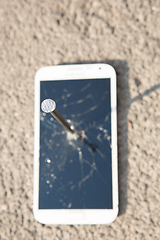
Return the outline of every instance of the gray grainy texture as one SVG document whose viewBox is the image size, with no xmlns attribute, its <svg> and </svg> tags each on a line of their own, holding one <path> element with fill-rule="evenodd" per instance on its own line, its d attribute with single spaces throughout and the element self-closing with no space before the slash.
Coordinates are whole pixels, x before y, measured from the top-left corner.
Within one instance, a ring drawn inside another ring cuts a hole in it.
<svg viewBox="0 0 160 240">
<path fill-rule="evenodd" d="M 74 0 L 44 0 L 0 0 L 0 97 L 1 101 L 0 122 L 0 239 L 58 239 L 123 239 L 160 239 L 160 133 L 160 0 L 137 0 L 133 1 L 123 0 L 114 1 L 104 0 L 94 1 Z M 45 226 L 35 221 L 32 211 L 33 173 L 33 167 L 34 107 L 34 74 L 42 66 L 71 62 L 75 63 L 94 62 L 108 62 L 115 67 L 118 75 L 118 112 L 119 168 L 120 214 L 114 223 L 109 225 L 83 226 Z"/>
</svg>

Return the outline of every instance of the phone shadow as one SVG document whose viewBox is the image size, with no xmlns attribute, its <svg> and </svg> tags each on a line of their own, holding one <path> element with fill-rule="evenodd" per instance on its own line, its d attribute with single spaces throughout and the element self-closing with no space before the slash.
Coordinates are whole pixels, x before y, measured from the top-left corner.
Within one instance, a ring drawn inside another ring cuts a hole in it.
<svg viewBox="0 0 160 240">
<path fill-rule="evenodd" d="M 115 70 L 117 74 L 117 113 L 118 141 L 118 171 L 119 193 L 119 214 L 117 215 L 123 215 L 126 211 L 128 199 L 127 194 L 128 171 L 128 128 L 127 117 L 129 109 L 130 103 L 130 93 L 128 83 L 129 69 L 128 64 L 126 61 L 118 60 L 119 59 L 113 60 L 104 59 L 101 61 L 87 61 L 69 62 L 61 63 L 58 65 L 75 64 L 80 64 L 101 63 L 105 63 L 109 64 L 114 67 Z"/>
<path fill-rule="evenodd" d="M 130 93 L 128 83 L 129 70 L 128 63 L 125 61 L 117 60 L 113 60 L 111 61 L 107 61 L 107 63 L 111 65 L 115 68 L 117 75 L 117 114 L 118 136 L 118 169 L 119 191 L 119 215 L 123 215 L 126 211 L 128 199 L 127 191 L 128 181 L 128 123 L 127 118 L 130 105 Z"/>
</svg>

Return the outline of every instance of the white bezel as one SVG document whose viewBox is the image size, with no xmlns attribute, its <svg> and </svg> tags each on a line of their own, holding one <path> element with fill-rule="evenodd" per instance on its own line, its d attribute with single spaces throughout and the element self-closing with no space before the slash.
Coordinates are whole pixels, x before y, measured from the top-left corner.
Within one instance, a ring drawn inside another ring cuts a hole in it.
<svg viewBox="0 0 160 240">
<path fill-rule="evenodd" d="M 36 72 L 35 79 L 35 115 L 34 126 L 35 130 L 34 141 L 34 193 L 33 210 L 36 220 L 44 224 L 107 224 L 113 222 L 117 216 L 118 212 L 118 177 L 117 154 L 117 104 L 116 77 L 116 73 L 113 67 L 107 64 L 83 64 L 79 65 L 68 65 L 50 66 L 44 67 L 40 69 Z M 113 209 L 74 209 L 68 209 L 46 210 L 38 209 L 39 189 L 39 151 L 40 119 L 39 121 L 40 112 L 39 108 L 40 104 L 40 81 L 51 80 L 61 80 L 92 79 L 96 79 L 99 78 L 111 78 L 111 119 L 112 159 L 112 181 L 113 203 Z"/>
</svg>

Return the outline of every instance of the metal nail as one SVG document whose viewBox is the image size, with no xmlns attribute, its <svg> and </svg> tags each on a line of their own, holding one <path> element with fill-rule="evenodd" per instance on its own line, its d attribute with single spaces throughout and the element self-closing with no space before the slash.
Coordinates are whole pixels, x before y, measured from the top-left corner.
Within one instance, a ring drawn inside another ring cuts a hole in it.
<svg viewBox="0 0 160 240">
<path fill-rule="evenodd" d="M 72 130 L 70 126 L 61 115 L 56 109 L 56 104 L 54 100 L 50 99 L 46 99 L 42 102 L 41 107 L 42 111 L 46 113 L 50 113 L 57 119 L 59 123 L 71 133 L 73 134 L 75 133 L 73 129 Z"/>
</svg>

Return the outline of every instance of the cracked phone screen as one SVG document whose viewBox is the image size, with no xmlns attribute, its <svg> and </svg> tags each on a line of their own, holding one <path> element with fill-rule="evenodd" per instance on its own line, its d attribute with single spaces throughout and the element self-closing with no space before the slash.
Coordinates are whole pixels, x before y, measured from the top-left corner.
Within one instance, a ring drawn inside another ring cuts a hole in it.
<svg viewBox="0 0 160 240">
<path fill-rule="evenodd" d="M 90 79 L 72 80 L 40 81 L 40 104 L 47 98 L 53 99 L 56 103 L 56 109 L 81 137 L 70 133 L 49 113 L 43 113 L 40 107 L 40 131 L 39 188 L 39 209 L 113 209 L 112 196 L 112 175 L 111 132 L 111 107 L 110 78 L 105 79 Z"/>
</svg>

